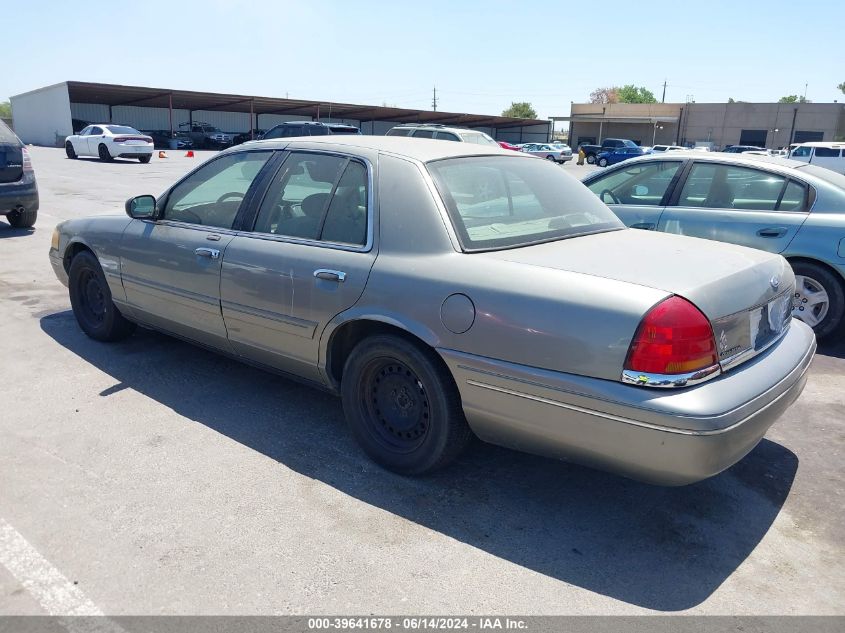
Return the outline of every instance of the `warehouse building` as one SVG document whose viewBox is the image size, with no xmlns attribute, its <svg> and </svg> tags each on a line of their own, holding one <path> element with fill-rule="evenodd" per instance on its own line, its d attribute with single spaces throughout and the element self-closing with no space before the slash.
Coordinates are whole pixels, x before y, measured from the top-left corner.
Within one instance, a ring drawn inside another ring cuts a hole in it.
<svg viewBox="0 0 845 633">
<path fill-rule="evenodd" d="M 480 130 L 499 140 L 514 143 L 548 141 L 552 132 L 552 122 L 547 120 L 525 119 L 478 114 L 455 113 L 327 102 L 201 92 L 108 84 L 67 81 L 11 97 L 14 130 L 25 143 L 49 146 L 62 146 L 66 137 L 90 123 L 111 123 L 128 125 L 140 130 L 166 130 L 172 133 L 201 122 L 214 126 L 227 133 L 248 133 L 252 130 L 266 130 L 284 121 L 303 120 L 343 123 L 359 127 L 364 134 L 382 135 L 399 123 L 434 123 Z"/>
<path fill-rule="evenodd" d="M 569 117 L 553 117 L 554 121 L 569 121 L 569 134 L 573 147 L 583 143 L 601 143 L 602 139 L 610 137 L 631 139 L 641 145 L 668 144 L 683 145 L 710 144 L 716 148 L 723 148 L 729 145 L 751 145 L 769 148 L 783 148 L 794 142 L 845 140 L 845 105 L 838 103 L 692 103 L 662 104 L 572 104 Z"/>
</svg>

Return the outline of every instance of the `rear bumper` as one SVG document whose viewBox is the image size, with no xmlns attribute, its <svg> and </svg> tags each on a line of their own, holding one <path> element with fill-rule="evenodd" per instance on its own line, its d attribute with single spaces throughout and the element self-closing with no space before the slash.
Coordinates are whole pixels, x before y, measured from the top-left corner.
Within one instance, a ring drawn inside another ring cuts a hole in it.
<svg viewBox="0 0 845 633">
<path fill-rule="evenodd" d="M 816 346 L 813 330 L 796 320 L 782 340 L 762 355 L 707 383 L 679 390 L 653 390 L 609 381 L 531 368 L 447 350 L 439 350 L 455 377 L 469 424 L 481 439 L 520 450 L 569 460 L 660 485 L 684 485 L 710 477 L 733 465 L 753 449 L 769 428 L 802 392 Z"/>
<path fill-rule="evenodd" d="M 35 178 L 30 175 L 24 175 L 23 179 L 15 183 L 0 183 L 0 214 L 5 214 L 21 206 L 27 209 L 38 210 L 39 206 L 39 198 L 37 186 Z"/>
</svg>

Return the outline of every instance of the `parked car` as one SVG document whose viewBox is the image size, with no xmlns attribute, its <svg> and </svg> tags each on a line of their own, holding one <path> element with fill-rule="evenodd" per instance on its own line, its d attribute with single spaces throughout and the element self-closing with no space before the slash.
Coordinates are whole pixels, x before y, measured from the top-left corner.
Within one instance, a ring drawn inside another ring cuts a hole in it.
<svg viewBox="0 0 845 633">
<path fill-rule="evenodd" d="M 235 135 L 233 141 L 233 145 L 237 145 L 253 140 L 257 140 L 263 138 L 266 131 L 257 129 L 253 129 L 252 133 L 248 132 L 242 133 Z"/>
<path fill-rule="evenodd" d="M 645 153 L 659 153 L 669 151 L 673 151 L 686 150 L 687 148 L 681 146 L 669 145 L 654 145 L 650 150 L 650 152 L 645 152 L 645 148 L 642 148 Z"/>
<path fill-rule="evenodd" d="M 765 148 L 757 146 L 739 145 L 728 145 L 721 151 L 724 153 L 735 153 L 740 154 L 749 151 L 754 151 L 765 150 Z"/>
<path fill-rule="evenodd" d="M 601 167 L 606 167 L 635 157 L 642 156 L 645 152 L 639 147 L 630 147 L 624 146 L 612 150 L 600 152 L 597 157 L 596 164 Z"/>
<path fill-rule="evenodd" d="M 522 146 L 520 151 L 535 156 L 559 163 L 563 164 L 572 159 L 572 153 L 571 149 L 566 149 L 555 147 L 550 144 L 530 143 Z"/>
<path fill-rule="evenodd" d="M 170 130 L 153 130 L 141 132 L 153 138 L 154 147 L 161 149 L 169 149 L 171 140 L 176 139 L 176 149 L 182 150 L 193 149 L 194 145 L 192 140 L 182 132 L 176 132 L 171 136 Z"/>
<path fill-rule="evenodd" d="M 269 139 L 308 136 L 315 136 L 360 134 L 360 129 L 354 126 L 344 124 L 332 123 L 326 123 L 314 121 L 296 121 L 294 122 L 287 122 L 276 125 L 263 134 L 262 139 Z"/>
<path fill-rule="evenodd" d="M 28 150 L 12 130 L 0 120 L 0 213 L 13 228 L 29 228 L 35 224 L 39 205 L 39 195 L 35 176 Z"/>
<path fill-rule="evenodd" d="M 586 176 L 584 183 L 610 207 L 628 226 L 735 243 L 783 255 L 791 264 L 797 279 L 793 300 L 793 315 L 811 325 L 820 338 L 838 338 L 845 331 L 845 176 L 817 166 L 784 159 L 714 153 L 688 154 L 665 153 L 636 159 L 611 170 Z"/>
<path fill-rule="evenodd" d="M 232 145 L 234 137 L 234 135 L 223 132 L 216 127 L 208 123 L 202 122 L 184 122 L 179 125 L 179 129 L 181 134 L 191 139 L 195 148 L 202 149 L 223 149 Z"/>
<path fill-rule="evenodd" d="M 126 201 L 126 215 L 67 220 L 56 227 L 49 258 L 58 278 L 68 286 L 72 308 L 81 329 L 95 340 L 112 341 L 127 337 L 139 323 L 311 382 L 340 395 L 351 432 L 372 460 L 405 475 L 429 472 L 457 457 L 473 433 L 487 441 L 606 468 L 652 482 L 675 485 L 697 481 L 727 468 L 748 453 L 803 389 L 816 344 L 811 328 L 789 317 L 794 278 L 786 261 L 777 254 L 678 236 L 629 230 L 587 189 L 558 167 L 519 153 L 467 143 L 424 143 L 402 137 L 329 137 L 254 142 L 222 152 L 174 184 L 158 199 L 145 194 Z"/>
<path fill-rule="evenodd" d="M 791 159 L 824 167 L 840 173 L 845 173 L 845 143 L 841 142 L 811 142 L 799 144 L 791 150 L 789 155 Z"/>
<path fill-rule="evenodd" d="M 597 163 L 599 153 L 612 151 L 618 148 L 626 147 L 631 148 L 638 148 L 639 146 L 631 140 L 626 139 L 608 138 L 602 141 L 601 145 L 581 144 L 580 148 L 584 150 L 585 156 L 587 163 L 592 164 Z"/>
<path fill-rule="evenodd" d="M 499 146 L 503 148 L 504 149 L 512 150 L 513 151 L 519 151 L 521 147 L 502 141 L 498 141 Z"/>
<path fill-rule="evenodd" d="M 137 159 L 142 163 L 148 163 L 151 159 L 154 146 L 152 138 L 129 126 L 108 124 L 99 124 L 86 127 L 80 133 L 66 137 L 65 142 L 66 155 L 70 159 L 75 159 L 81 156 L 97 156 L 103 161 L 110 161 L 116 158 L 128 158 Z"/>
<path fill-rule="evenodd" d="M 498 147 L 498 143 L 491 137 L 485 133 L 479 131 L 462 128 L 448 127 L 438 124 L 403 124 L 392 128 L 387 132 L 387 136 L 399 136 L 464 142 L 493 147 Z"/>
</svg>

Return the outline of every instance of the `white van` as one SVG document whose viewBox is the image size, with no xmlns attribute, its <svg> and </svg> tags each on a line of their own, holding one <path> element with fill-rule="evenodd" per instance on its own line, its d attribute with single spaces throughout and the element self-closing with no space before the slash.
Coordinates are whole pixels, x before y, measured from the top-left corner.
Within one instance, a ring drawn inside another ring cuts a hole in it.
<svg viewBox="0 0 845 633">
<path fill-rule="evenodd" d="M 791 159 L 809 163 L 830 169 L 839 173 L 845 173 L 845 142 L 809 142 L 792 146 L 789 156 Z"/>
</svg>

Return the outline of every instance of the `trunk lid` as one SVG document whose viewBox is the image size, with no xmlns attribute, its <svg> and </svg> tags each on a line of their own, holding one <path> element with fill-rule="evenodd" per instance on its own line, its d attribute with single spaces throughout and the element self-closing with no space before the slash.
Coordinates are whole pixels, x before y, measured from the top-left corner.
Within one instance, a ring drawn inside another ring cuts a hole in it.
<svg viewBox="0 0 845 633">
<path fill-rule="evenodd" d="M 784 332 L 790 318 L 794 276 L 788 263 L 779 255 L 735 245 L 690 237 L 627 229 L 573 238 L 527 247 L 484 253 L 480 256 L 534 266 L 550 268 L 617 280 L 660 290 L 683 297 L 698 307 L 712 323 L 723 367 L 734 364 L 766 348 Z"/>
</svg>

